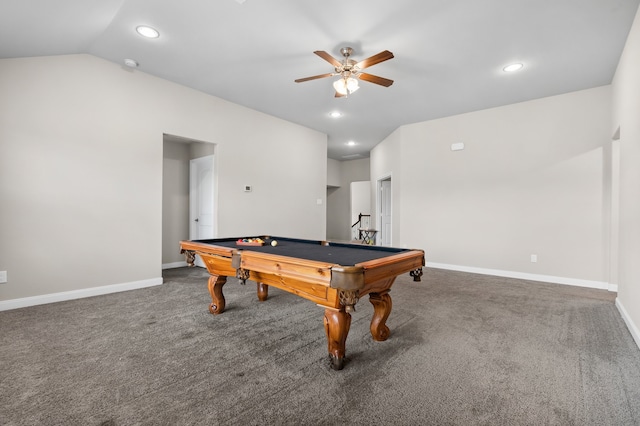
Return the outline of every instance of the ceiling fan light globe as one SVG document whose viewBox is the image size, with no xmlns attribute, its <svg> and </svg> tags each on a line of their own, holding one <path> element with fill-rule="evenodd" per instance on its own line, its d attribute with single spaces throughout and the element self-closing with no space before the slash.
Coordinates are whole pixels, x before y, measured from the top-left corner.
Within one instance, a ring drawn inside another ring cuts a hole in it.
<svg viewBox="0 0 640 426">
<path fill-rule="evenodd" d="M 348 94 L 348 90 L 347 85 L 344 79 L 341 78 L 333 83 L 333 86 L 337 93 L 341 94 L 342 95 L 346 95 Z"/>
<path fill-rule="evenodd" d="M 359 89 L 359 85 L 357 80 L 354 78 L 351 77 L 346 80 L 346 87 L 349 93 L 352 93 Z"/>
<path fill-rule="evenodd" d="M 351 77 L 348 78 L 342 78 L 334 82 L 333 86 L 337 93 L 343 95 L 347 95 L 352 93 L 359 89 L 359 85 L 357 79 Z"/>
</svg>

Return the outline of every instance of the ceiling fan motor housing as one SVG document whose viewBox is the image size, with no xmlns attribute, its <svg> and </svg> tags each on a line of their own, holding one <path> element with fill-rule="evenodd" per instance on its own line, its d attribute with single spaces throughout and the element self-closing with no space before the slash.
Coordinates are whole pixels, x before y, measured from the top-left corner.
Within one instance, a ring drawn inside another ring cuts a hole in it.
<svg viewBox="0 0 640 426">
<path fill-rule="evenodd" d="M 353 49 L 350 47 L 343 47 L 342 49 L 341 47 L 340 53 L 347 58 L 353 53 Z"/>
<path fill-rule="evenodd" d="M 356 61 L 351 59 L 344 59 L 343 62 L 342 66 L 338 67 L 335 68 L 336 73 L 341 74 L 347 73 L 351 74 L 357 72 Z"/>
</svg>

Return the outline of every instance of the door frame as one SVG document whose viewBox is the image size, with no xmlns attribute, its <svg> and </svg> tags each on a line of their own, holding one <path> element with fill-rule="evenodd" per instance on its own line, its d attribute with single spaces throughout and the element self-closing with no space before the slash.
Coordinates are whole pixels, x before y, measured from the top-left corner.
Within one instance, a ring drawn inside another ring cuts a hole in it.
<svg viewBox="0 0 640 426">
<path fill-rule="evenodd" d="M 618 127 L 612 139 L 610 147 L 610 177 L 609 188 L 610 195 L 608 240 L 608 249 L 609 253 L 608 264 L 608 290 L 618 292 L 619 270 L 620 218 L 620 150 L 621 146 L 620 133 L 620 127 Z"/>
</svg>

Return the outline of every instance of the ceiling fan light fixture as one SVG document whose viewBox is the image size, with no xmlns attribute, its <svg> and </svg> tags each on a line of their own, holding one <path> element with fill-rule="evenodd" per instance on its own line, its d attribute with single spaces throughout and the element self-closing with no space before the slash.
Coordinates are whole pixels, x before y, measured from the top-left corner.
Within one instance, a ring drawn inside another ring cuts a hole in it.
<svg viewBox="0 0 640 426">
<path fill-rule="evenodd" d="M 352 77 L 347 78 L 341 78 L 333 83 L 333 86 L 337 93 L 343 95 L 347 95 L 352 93 L 359 89 L 359 85 L 357 80 Z"/>
</svg>

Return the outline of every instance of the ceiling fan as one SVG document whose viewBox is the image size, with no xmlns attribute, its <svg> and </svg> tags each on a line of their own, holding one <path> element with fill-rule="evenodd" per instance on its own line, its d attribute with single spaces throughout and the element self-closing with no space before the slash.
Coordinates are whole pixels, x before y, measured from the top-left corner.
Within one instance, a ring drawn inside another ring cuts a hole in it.
<svg viewBox="0 0 640 426">
<path fill-rule="evenodd" d="M 335 72 L 297 79 L 296 83 L 339 75 L 342 77 L 334 82 L 333 86 L 336 91 L 335 97 L 345 97 L 359 89 L 358 79 L 387 87 L 393 84 L 393 80 L 388 79 L 367 73 L 361 72 L 361 70 L 393 58 L 393 53 L 387 50 L 381 52 L 364 60 L 357 62 L 349 57 L 354 53 L 352 47 L 344 47 L 340 51 L 344 58 L 341 62 L 324 51 L 314 51 L 314 53 L 334 66 Z"/>
</svg>

